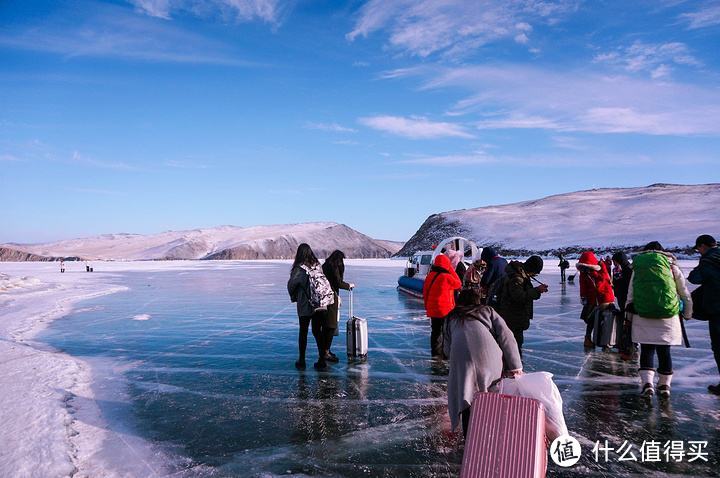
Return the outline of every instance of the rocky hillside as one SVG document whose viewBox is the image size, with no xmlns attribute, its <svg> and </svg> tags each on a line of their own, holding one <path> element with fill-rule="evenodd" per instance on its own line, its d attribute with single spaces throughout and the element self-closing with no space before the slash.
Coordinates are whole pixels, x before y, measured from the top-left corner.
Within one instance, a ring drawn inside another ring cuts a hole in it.
<svg viewBox="0 0 720 478">
<path fill-rule="evenodd" d="M 185 231 L 169 231 L 151 235 L 129 234 L 110 234 L 43 244 L 13 244 L 8 246 L 26 251 L 37 256 L 79 256 L 92 260 L 228 259 L 289 259 L 293 257 L 299 243 L 307 242 L 320 258 L 325 257 L 337 248 L 344 251 L 349 258 L 380 258 L 389 257 L 400 249 L 401 244 L 385 241 L 377 241 L 343 224 L 331 223 L 306 223 L 302 224 L 245 227 L 225 226 Z"/>
<path fill-rule="evenodd" d="M 558 252 L 573 252 L 588 248 L 604 251 L 622 248 L 632 249 L 640 247 L 650 241 L 658 240 L 668 249 L 683 250 L 694 244 L 695 237 L 704 233 L 720 235 L 720 215 L 716 207 L 720 202 L 720 184 L 692 185 L 655 184 L 647 187 L 597 189 L 556 195 L 532 201 L 439 213 L 430 216 L 399 252 L 397 256 L 407 256 L 418 250 L 428 249 L 446 237 L 457 235 L 468 237 L 482 246 L 494 245 L 507 254 L 525 255 L 530 253 L 551 254 Z"/>
</svg>

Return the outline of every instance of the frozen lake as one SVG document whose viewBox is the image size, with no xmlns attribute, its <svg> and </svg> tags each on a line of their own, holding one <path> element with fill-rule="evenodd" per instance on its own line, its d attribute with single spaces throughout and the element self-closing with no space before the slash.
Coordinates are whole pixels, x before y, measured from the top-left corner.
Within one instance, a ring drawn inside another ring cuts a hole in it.
<svg viewBox="0 0 720 478">
<path fill-rule="evenodd" d="M 462 456 L 462 437 L 450 432 L 446 406 L 446 369 L 429 361 L 429 324 L 420 301 L 398 293 L 395 288 L 403 263 L 392 268 L 349 264 L 345 278 L 357 284 L 354 313 L 369 320 L 370 354 L 368 364 L 348 364 L 344 356 L 344 333 L 337 337 L 333 349 L 342 359 L 327 373 L 296 371 L 298 321 L 285 289 L 289 266 L 286 262 L 223 263 L 222 267 L 182 270 L 123 272 L 113 279 L 130 290 L 79 303 L 71 314 L 54 322 L 37 339 L 89 362 L 94 367 L 96 400 L 115 431 L 115 439 L 104 454 L 124 457 L 108 465 L 146 475 L 199 476 L 377 476 L 400 477 L 457 476 Z M 656 475 L 716 476 L 720 461 L 720 398 L 709 396 L 704 388 L 718 379 L 704 322 L 687 324 L 693 349 L 674 348 L 673 396 L 667 405 L 638 397 L 637 366 L 621 362 L 616 354 L 583 351 L 584 324 L 579 319 L 580 306 L 577 285 L 560 286 L 558 274 L 540 276 L 551 288 L 536 305 L 536 317 L 525 338 L 525 371 L 542 370 L 552 372 L 565 400 L 565 417 L 571 434 L 583 444 L 583 457 L 576 467 L 565 471 L 550 463 L 548 476 L 639 476 Z M 634 445 L 637 456 L 643 440 L 708 441 L 709 461 L 666 463 L 622 462 L 596 463 L 591 450 L 597 439 L 617 448 L 626 440 Z M 150 456 L 137 451 L 139 438 L 154 445 Z M 316 359 L 314 340 L 309 336 L 308 361 Z M 546 268 L 557 269 L 552 261 Z"/>
</svg>

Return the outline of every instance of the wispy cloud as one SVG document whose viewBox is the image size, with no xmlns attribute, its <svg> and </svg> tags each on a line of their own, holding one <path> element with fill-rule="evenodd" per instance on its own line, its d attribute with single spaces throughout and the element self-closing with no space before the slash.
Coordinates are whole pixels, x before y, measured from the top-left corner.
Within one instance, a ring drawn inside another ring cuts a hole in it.
<svg viewBox="0 0 720 478">
<path fill-rule="evenodd" d="M 209 167 L 205 164 L 194 161 L 188 160 L 166 160 L 163 164 L 168 167 L 172 168 L 181 169 L 206 169 Z"/>
<path fill-rule="evenodd" d="M 16 161 L 20 161 L 20 158 L 12 154 L 8 154 L 5 153 L 1 154 L 0 155 L 0 161 L 11 161 L 15 162 Z"/>
<path fill-rule="evenodd" d="M 374 116 L 358 118 L 360 123 L 371 128 L 396 135 L 414 139 L 429 139 L 447 137 L 471 138 L 474 136 L 469 133 L 461 126 L 457 124 L 446 122 L 433 122 L 424 117 L 414 116 L 409 117 L 389 116 Z"/>
<path fill-rule="evenodd" d="M 71 191 L 79 193 L 96 195 L 115 196 L 125 194 L 119 191 L 105 189 L 95 188 L 72 188 Z"/>
<path fill-rule="evenodd" d="M 424 75 L 423 90 L 449 87 L 466 89 L 471 94 L 455 104 L 449 111 L 452 115 L 478 116 L 476 123 L 479 128 L 533 128 L 560 131 L 581 131 L 595 133 L 635 133 L 655 135 L 720 135 L 720 90 L 713 87 L 674 82 L 669 80 L 658 82 L 651 79 L 623 75 L 609 76 L 598 73 L 514 65 L 497 65 L 448 68 L 437 68 L 433 75 Z"/>
<path fill-rule="evenodd" d="M 410 164 L 430 165 L 439 166 L 462 166 L 486 164 L 498 162 L 498 159 L 482 151 L 478 151 L 470 154 L 460 154 L 433 156 L 424 156 L 406 160 L 400 161 L 401 163 Z"/>
<path fill-rule="evenodd" d="M 224 43 L 209 39 L 191 31 L 185 30 L 171 23 L 133 13 L 132 9 L 109 4 L 93 4 L 92 8 L 85 9 L 70 21 L 63 17 L 48 17 L 42 24 L 7 28 L 0 35 L 0 45 L 4 47 L 57 54 L 69 58 L 110 58 L 158 62 L 201 64 L 213 64 L 233 66 L 259 66 L 258 64 L 241 58 Z"/>
<path fill-rule="evenodd" d="M 343 133 L 354 133 L 358 130 L 349 127 L 343 126 L 337 123 L 309 122 L 305 123 L 305 128 L 330 132 Z"/>
<path fill-rule="evenodd" d="M 701 62 L 692 54 L 685 43 L 675 42 L 652 44 L 636 41 L 632 45 L 608 52 L 597 54 L 594 58 L 595 62 L 622 66 L 628 72 L 649 72 L 652 78 L 656 79 L 667 77 L 673 69 L 670 65 L 700 66 Z"/>
<path fill-rule="evenodd" d="M 711 27 L 720 25 L 720 5 L 716 3 L 708 3 L 697 11 L 688 13 L 681 14 L 680 19 L 685 22 L 687 22 L 688 29 L 697 29 Z"/>
<path fill-rule="evenodd" d="M 366 37 L 377 30 L 388 29 L 390 46 L 417 56 L 425 57 L 438 52 L 451 56 L 460 56 L 479 47 L 492 42 L 509 39 L 521 44 L 529 43 L 533 23 L 554 24 L 576 9 L 578 2 L 574 0 L 518 0 L 510 2 L 499 0 L 476 0 L 472 1 L 456 0 L 370 0 L 360 10 L 358 19 L 353 30 L 345 36 L 351 41 L 359 37 Z"/>
<path fill-rule="evenodd" d="M 118 161 L 99 160 L 82 154 L 78 151 L 73 151 L 71 159 L 71 163 L 99 168 L 116 170 L 129 171 L 137 170 L 138 168 L 124 162 Z"/>
<path fill-rule="evenodd" d="M 150 16 L 165 19 L 171 18 L 173 12 L 182 11 L 189 12 L 199 16 L 219 15 L 242 22 L 246 22 L 259 20 L 269 23 L 277 23 L 281 10 L 279 0 L 129 0 L 138 10 Z"/>
</svg>

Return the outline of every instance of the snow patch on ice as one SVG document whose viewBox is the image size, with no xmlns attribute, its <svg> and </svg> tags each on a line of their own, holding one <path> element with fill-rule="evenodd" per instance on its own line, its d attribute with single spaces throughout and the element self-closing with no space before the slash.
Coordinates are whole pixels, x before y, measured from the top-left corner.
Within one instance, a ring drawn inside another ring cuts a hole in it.
<svg viewBox="0 0 720 478">
<path fill-rule="evenodd" d="M 137 321 L 146 321 L 151 319 L 151 316 L 148 314 L 138 314 L 133 317 L 132 320 Z"/>
</svg>

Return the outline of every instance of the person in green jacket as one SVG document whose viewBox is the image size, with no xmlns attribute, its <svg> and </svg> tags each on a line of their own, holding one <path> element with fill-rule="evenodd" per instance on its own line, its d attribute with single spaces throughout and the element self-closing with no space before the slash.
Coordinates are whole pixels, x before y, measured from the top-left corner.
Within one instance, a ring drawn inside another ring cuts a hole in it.
<svg viewBox="0 0 720 478">
<path fill-rule="evenodd" d="M 692 301 L 686 285 L 684 277 L 673 255 L 665 251 L 657 240 L 645 245 L 644 251 L 634 257 L 632 274 L 628 292 L 626 309 L 632 322 L 632 342 L 639 343 L 641 348 L 639 373 L 642 387 L 641 394 L 649 398 L 655 393 L 654 380 L 655 375 L 654 356 L 658 355 L 658 364 L 657 373 L 659 377 L 657 391 L 660 398 L 669 398 L 673 373 L 670 347 L 682 344 L 682 319 L 692 317 Z M 681 299 L 684 306 L 680 316 L 680 303 Z"/>
<path fill-rule="evenodd" d="M 543 293 L 548 292 L 548 287 L 545 283 L 533 286 L 532 279 L 543 270 L 543 259 L 538 256 L 532 256 L 523 263 L 516 261 L 511 261 L 505 269 L 505 277 L 500 289 L 499 305 L 495 308 L 499 314 L 505 321 L 508 327 L 512 331 L 517 343 L 520 354 L 522 357 L 522 347 L 524 340 L 524 331 L 528 329 L 533 316 L 533 302 L 539 299 Z"/>
</svg>

